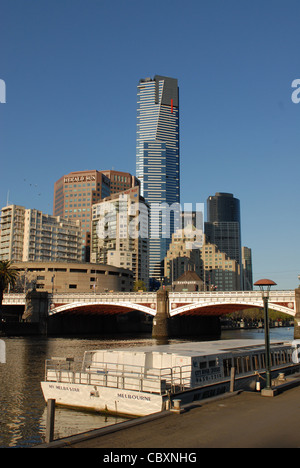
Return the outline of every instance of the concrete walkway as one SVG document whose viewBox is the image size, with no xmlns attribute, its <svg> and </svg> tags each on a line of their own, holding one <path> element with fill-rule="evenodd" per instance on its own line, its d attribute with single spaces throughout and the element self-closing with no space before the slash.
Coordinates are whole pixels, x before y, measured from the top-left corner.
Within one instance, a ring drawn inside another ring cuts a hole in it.
<svg viewBox="0 0 300 468">
<path fill-rule="evenodd" d="M 57 446 L 75 448 L 196 448 L 300 448 L 300 386 L 288 390 L 274 397 L 263 397 L 259 394 L 245 392 L 226 398 L 196 404 L 187 408 L 183 414 L 165 413 L 157 418 L 150 418 L 141 424 L 137 424 L 131 421 L 132 425 L 116 432 L 108 433 L 93 431 L 93 437 L 85 440 L 80 435 L 42 446 L 49 448 Z"/>
</svg>

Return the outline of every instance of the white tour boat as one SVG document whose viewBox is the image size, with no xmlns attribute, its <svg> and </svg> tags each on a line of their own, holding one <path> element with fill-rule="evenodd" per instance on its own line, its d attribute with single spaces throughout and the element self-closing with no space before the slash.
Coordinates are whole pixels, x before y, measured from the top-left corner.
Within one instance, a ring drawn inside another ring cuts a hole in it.
<svg viewBox="0 0 300 468">
<path fill-rule="evenodd" d="M 46 361 L 45 379 L 41 384 L 45 400 L 55 399 L 57 405 L 135 417 L 148 415 L 164 410 L 168 401 L 178 399 L 184 404 L 230 391 L 231 369 L 235 367 L 235 389 L 255 389 L 255 382 L 260 378 L 263 387 L 265 364 L 265 343 L 261 340 L 221 340 L 208 342 L 187 342 L 174 344 L 122 349 L 95 350 L 85 352 L 82 362 L 78 362 L 71 358 L 54 358 Z M 293 343 L 271 343 L 272 371 L 274 377 L 280 373 L 295 373 L 294 347 Z"/>
</svg>

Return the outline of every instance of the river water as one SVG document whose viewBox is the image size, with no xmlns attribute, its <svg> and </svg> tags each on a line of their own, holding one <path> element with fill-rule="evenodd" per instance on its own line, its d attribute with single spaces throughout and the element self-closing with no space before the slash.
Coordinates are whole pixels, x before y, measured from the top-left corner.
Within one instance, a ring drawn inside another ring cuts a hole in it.
<svg viewBox="0 0 300 468">
<path fill-rule="evenodd" d="M 156 341 L 144 334 L 143 336 L 112 338 L 79 337 L 73 338 L 57 337 L 2 337 L 6 346 L 6 363 L 0 365 L 0 448 L 13 447 L 28 448 L 38 444 L 44 442 L 46 423 L 46 407 L 40 387 L 40 383 L 44 377 L 45 360 L 54 357 L 70 357 L 81 358 L 86 350 L 122 347 L 133 347 L 156 344 Z M 60 438 L 121 422 L 125 418 L 120 418 L 66 409 L 56 408 L 55 417 L 55 438 Z M 264 339 L 263 330 L 234 330 L 236 331 L 223 331 L 221 339 Z M 271 338 L 282 340 L 293 340 L 293 329 L 277 328 L 271 330 Z M 172 342 L 185 340 L 169 340 Z"/>
</svg>

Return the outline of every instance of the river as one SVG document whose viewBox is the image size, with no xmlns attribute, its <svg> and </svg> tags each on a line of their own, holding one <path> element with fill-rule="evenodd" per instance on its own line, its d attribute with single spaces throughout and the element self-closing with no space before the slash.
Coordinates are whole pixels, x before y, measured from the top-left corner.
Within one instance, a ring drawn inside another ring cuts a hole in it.
<svg viewBox="0 0 300 468">
<path fill-rule="evenodd" d="M 44 377 L 45 360 L 52 357 L 73 357 L 81 358 L 85 350 L 124 347 L 132 347 L 156 344 L 156 340 L 144 335 L 140 337 L 101 338 L 93 337 L 67 337 L 2 337 L 6 346 L 6 364 L 0 364 L 0 448 L 12 447 L 19 448 L 28 448 L 43 442 L 45 436 L 46 414 L 46 408 L 40 386 L 40 382 Z M 56 408 L 55 417 L 55 439 L 125 421 L 123 418 L 94 414 L 67 409 Z M 223 331 L 221 339 L 259 339 L 264 337 L 262 330 L 234 330 L 236 331 Z M 293 340 L 293 329 L 277 328 L 271 330 L 271 339 L 288 340 Z M 170 340 L 170 342 L 177 342 L 185 340 Z"/>
</svg>

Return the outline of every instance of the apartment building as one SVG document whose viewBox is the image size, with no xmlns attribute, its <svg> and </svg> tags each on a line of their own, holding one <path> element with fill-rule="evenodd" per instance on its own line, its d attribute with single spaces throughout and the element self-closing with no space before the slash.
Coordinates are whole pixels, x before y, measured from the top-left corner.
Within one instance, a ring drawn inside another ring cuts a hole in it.
<svg viewBox="0 0 300 468">
<path fill-rule="evenodd" d="M 143 281 L 147 287 L 149 278 L 148 257 L 148 208 L 140 194 L 140 187 L 137 186 L 123 192 L 112 195 L 92 207 L 92 237 L 91 262 L 109 265 L 113 265 L 117 267 L 126 268 L 132 271 L 135 281 Z"/>
<path fill-rule="evenodd" d="M 80 221 L 76 220 L 67 220 L 58 216 L 51 216 L 35 209 L 26 209 L 25 207 L 13 205 L 2 208 L 1 213 L 0 256 L 0 260 L 7 260 L 15 262 L 26 261 L 82 261 L 82 239 Z"/>
</svg>

